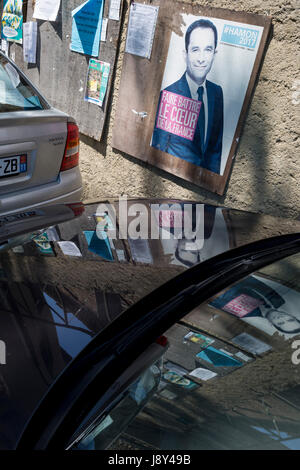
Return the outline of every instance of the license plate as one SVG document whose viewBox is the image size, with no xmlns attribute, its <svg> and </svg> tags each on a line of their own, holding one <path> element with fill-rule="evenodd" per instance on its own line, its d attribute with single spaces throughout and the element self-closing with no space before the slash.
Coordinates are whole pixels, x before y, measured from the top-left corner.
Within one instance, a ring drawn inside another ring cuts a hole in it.
<svg viewBox="0 0 300 470">
<path fill-rule="evenodd" d="M 12 175 L 16 175 L 20 173 L 23 173 L 27 171 L 27 155 L 25 154 L 21 154 L 23 155 L 18 155 L 0 158 L 0 177 L 3 177 Z"/>
</svg>

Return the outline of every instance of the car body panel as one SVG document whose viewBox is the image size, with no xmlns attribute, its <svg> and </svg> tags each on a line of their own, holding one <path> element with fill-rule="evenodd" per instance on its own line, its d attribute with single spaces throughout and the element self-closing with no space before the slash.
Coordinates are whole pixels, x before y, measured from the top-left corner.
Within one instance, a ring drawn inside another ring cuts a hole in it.
<svg viewBox="0 0 300 470">
<path fill-rule="evenodd" d="M 60 171 L 61 165 L 65 150 L 67 135 L 67 123 L 75 121 L 66 114 L 50 106 L 18 68 L 6 57 L 0 54 L 0 72 L 3 76 L 3 88 L 0 92 L 0 197 L 0 213 L 7 213 L 11 211 L 24 210 L 30 206 L 44 204 L 48 202 L 74 202 L 80 199 L 82 194 L 82 182 L 79 167 L 68 170 L 68 175 L 63 175 Z M 19 160 L 22 155 L 23 166 L 16 172 L 15 167 L 11 169 L 8 160 L 9 156 Z M 36 110 L 33 102 L 27 100 L 37 100 Z M 29 102 L 29 107 L 25 108 L 26 102 Z M 20 100 L 20 107 L 16 106 Z M 15 107 L 15 111 L 9 110 Z M 27 94 L 31 98 L 26 98 Z"/>
<path fill-rule="evenodd" d="M 81 355 L 94 350 L 93 341 L 109 335 L 113 346 L 116 331 L 128 333 L 128 342 L 131 337 L 124 327 L 142 318 L 146 311 L 154 310 L 193 283 L 189 273 L 196 270 L 203 279 L 209 274 L 210 259 L 186 272 L 187 266 L 175 264 L 161 256 L 161 240 L 152 240 L 153 264 L 137 264 L 130 255 L 125 261 L 115 259 L 111 262 L 90 251 L 83 234 L 86 230 L 96 230 L 95 215 L 101 201 L 86 205 L 81 217 L 64 222 L 55 219 L 50 207 L 41 210 L 50 215 L 47 222 L 47 215 L 38 225 L 34 219 L 26 221 L 28 232 L 54 225 L 60 240 L 51 242 L 53 253 L 40 254 L 33 241 L 25 245 L 23 254 L 11 252 L 0 254 L 1 316 L 0 340 L 6 344 L 6 363 L 0 365 L 3 406 L 1 406 L 0 432 L 2 448 L 14 448 L 26 424 L 40 401 L 68 367 Z M 292 233 L 300 231 L 298 222 L 270 218 L 238 211 L 216 208 L 215 212 L 222 214 L 226 223 L 222 225 L 214 219 L 219 228 L 215 243 L 221 238 L 220 246 L 208 251 L 214 260 L 216 255 L 226 258 L 232 248 L 245 245 L 247 241 L 262 239 L 283 231 Z M 136 358 L 137 351 L 141 351 L 148 345 L 144 343 L 134 347 L 130 354 L 120 349 L 114 361 L 112 379 L 126 369 Z M 77 244 L 82 256 L 69 256 L 61 251 L 59 241 L 69 241 Z M 210 229 L 203 230 L 208 241 L 212 232 L 211 205 L 205 212 L 208 217 L 204 221 Z M 148 335 L 146 340 L 151 344 L 159 334 L 165 331 L 162 326 Z M 147 298 L 143 297 L 168 280 L 169 284 Z M 120 313 L 140 298 L 139 303 L 125 315 Z M 2 241 L 6 236 L 3 229 L 8 230 L 10 223 L 2 223 L 3 230 Z M 173 277 L 184 272 L 185 276 L 177 281 Z M 222 234 L 229 242 L 225 246 L 222 242 Z M 8 430 L 5 424 L 8 419 L 11 423 Z M 147 322 L 143 321 L 143 328 L 147 329 Z M 170 328 L 171 324 L 164 324 L 165 329 Z M 153 312 L 148 319 L 155 318 Z M 14 237 L 11 230 L 9 237 Z M 153 200 L 146 204 L 158 202 Z"/>
</svg>

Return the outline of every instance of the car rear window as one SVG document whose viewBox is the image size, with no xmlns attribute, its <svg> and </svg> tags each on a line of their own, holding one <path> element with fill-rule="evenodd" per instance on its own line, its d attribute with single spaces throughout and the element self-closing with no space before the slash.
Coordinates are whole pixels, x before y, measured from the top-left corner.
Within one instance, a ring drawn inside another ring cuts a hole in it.
<svg viewBox="0 0 300 470">
<path fill-rule="evenodd" d="M 27 111 L 47 109 L 47 105 L 28 82 L 24 78 L 14 66 L 4 57 L 0 55 L 0 113 L 8 112 L 29 110 Z"/>
</svg>

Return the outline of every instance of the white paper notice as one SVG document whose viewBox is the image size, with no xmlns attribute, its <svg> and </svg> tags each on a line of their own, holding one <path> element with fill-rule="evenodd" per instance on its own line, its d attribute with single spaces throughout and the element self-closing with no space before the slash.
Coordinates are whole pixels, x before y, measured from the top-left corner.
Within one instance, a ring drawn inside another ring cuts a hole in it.
<svg viewBox="0 0 300 470">
<path fill-rule="evenodd" d="M 82 255 L 79 249 L 75 243 L 70 241 L 59 241 L 61 242 L 57 242 L 61 249 L 64 254 L 68 256 L 74 256 L 81 257 Z"/>
<path fill-rule="evenodd" d="M 12 251 L 15 253 L 24 253 L 24 249 L 23 246 L 19 245 L 14 247 L 13 246 Z"/>
<path fill-rule="evenodd" d="M 150 59 L 151 55 L 153 41 L 156 25 L 159 7 L 155 6 L 133 3 L 130 9 L 130 15 L 127 36 L 125 52 Z"/>
<path fill-rule="evenodd" d="M 1 49 L 4 53 L 4 54 L 8 56 L 9 54 L 9 42 L 7 40 L 3 39 L 1 41 Z"/>
<path fill-rule="evenodd" d="M 248 356 L 246 355 L 241 352 L 239 352 L 234 355 L 237 357 L 238 357 L 244 361 L 247 362 L 253 360 Z"/>
<path fill-rule="evenodd" d="M 272 349 L 271 346 L 265 343 L 246 333 L 242 333 L 231 340 L 236 345 L 240 346 L 248 351 L 253 353 L 254 354 L 261 354 L 267 351 Z"/>
<path fill-rule="evenodd" d="M 172 400 L 176 398 L 178 396 L 172 392 L 168 390 L 163 390 L 158 394 L 161 396 L 167 399 Z"/>
<path fill-rule="evenodd" d="M 115 20 L 119 20 L 120 18 L 120 1 L 122 0 L 110 0 L 109 19 Z"/>
<path fill-rule="evenodd" d="M 36 55 L 37 33 L 37 23 L 35 22 L 28 22 L 23 24 L 23 57 L 25 62 L 32 63 L 36 63 Z"/>
<path fill-rule="evenodd" d="M 107 30 L 108 18 L 103 18 L 102 23 L 101 32 L 101 36 L 100 40 L 103 42 L 106 42 L 107 32 Z"/>
<path fill-rule="evenodd" d="M 40 19 L 48 21 L 56 21 L 57 15 L 60 5 L 60 0 L 36 0 L 34 11 L 33 18 Z"/>
<path fill-rule="evenodd" d="M 216 376 L 217 376 L 217 374 L 207 369 L 199 368 L 195 369 L 188 375 L 195 377 L 204 381 L 206 381 Z"/>
<path fill-rule="evenodd" d="M 148 240 L 144 239 L 134 239 L 128 238 L 128 240 L 130 247 L 133 260 L 137 262 L 148 264 L 153 264 L 153 260 L 152 256 L 148 242 Z"/>
<path fill-rule="evenodd" d="M 117 249 L 116 251 L 117 257 L 119 261 L 126 261 L 125 254 L 123 250 L 121 250 Z"/>
</svg>

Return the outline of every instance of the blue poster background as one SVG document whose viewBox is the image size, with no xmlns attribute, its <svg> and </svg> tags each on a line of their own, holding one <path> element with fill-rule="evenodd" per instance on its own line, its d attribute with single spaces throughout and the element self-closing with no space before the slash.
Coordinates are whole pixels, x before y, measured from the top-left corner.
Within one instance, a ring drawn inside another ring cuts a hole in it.
<svg viewBox="0 0 300 470">
<path fill-rule="evenodd" d="M 72 33 L 70 49 L 73 51 L 96 57 L 99 55 L 99 51 L 101 31 L 104 0 L 89 0 L 72 11 Z"/>
</svg>

